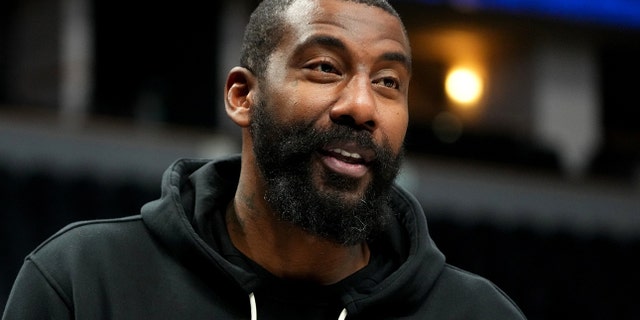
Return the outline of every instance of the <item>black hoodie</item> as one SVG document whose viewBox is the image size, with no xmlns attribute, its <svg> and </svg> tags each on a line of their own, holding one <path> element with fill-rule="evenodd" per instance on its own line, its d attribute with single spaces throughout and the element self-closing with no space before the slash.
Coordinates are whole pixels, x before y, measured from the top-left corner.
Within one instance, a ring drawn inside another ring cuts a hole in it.
<svg viewBox="0 0 640 320">
<path fill-rule="evenodd" d="M 276 278 L 242 255 L 231 245 L 223 223 L 226 206 L 234 195 L 240 168 L 239 156 L 217 161 L 179 160 L 164 173 L 161 199 L 145 204 L 140 215 L 118 219 L 81 222 L 69 225 L 46 241 L 27 257 L 15 283 L 2 319 L 304 319 L 309 319 L 309 313 L 321 319 L 386 319 L 524 319 L 524 315 L 504 293 L 488 280 L 446 264 L 444 257 L 429 236 L 425 216 L 417 201 L 400 187 L 394 186 L 392 192 L 392 205 L 396 218 L 387 231 L 370 243 L 372 254 L 370 265 L 339 283 L 329 286 L 295 283 Z"/>
</svg>

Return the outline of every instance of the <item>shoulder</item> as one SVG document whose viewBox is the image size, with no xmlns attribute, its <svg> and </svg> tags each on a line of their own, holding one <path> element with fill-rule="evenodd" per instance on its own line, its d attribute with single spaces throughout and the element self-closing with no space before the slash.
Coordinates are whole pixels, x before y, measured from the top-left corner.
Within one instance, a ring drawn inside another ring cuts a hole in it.
<svg viewBox="0 0 640 320">
<path fill-rule="evenodd" d="M 82 247 L 110 243 L 114 241 L 126 241 L 127 238 L 134 237 L 138 237 L 137 232 L 144 228 L 141 217 L 138 215 L 128 217 L 113 219 L 81 221 L 73 223 L 66 226 L 46 240 L 33 251 L 32 255 L 38 255 L 45 254 L 60 249 L 74 250 Z"/>
<path fill-rule="evenodd" d="M 39 245 L 26 259 L 33 262 L 36 266 L 53 271 L 57 270 L 65 273 L 98 265 L 103 261 L 121 258 L 135 254 L 150 243 L 150 237 L 139 215 L 123 218 L 104 220 L 97 220 L 77 222 L 66 226 Z"/>
<path fill-rule="evenodd" d="M 44 292 L 50 288 L 55 291 L 67 305 L 71 305 L 71 298 L 74 288 L 82 287 L 93 288 L 90 284 L 96 284 L 113 274 L 132 269 L 126 266 L 136 264 L 155 250 L 148 250 L 154 247 L 153 242 L 142 221 L 140 215 L 123 218 L 106 220 L 94 220 L 73 223 L 63 228 L 46 240 L 27 256 L 17 281 L 21 283 L 18 287 L 25 287 L 20 289 Z"/>
<path fill-rule="evenodd" d="M 515 303 L 497 286 L 489 280 L 476 274 L 469 272 L 448 264 L 446 264 L 438 280 L 435 284 L 432 290 L 432 295 L 438 297 L 441 306 L 447 306 L 458 313 L 463 318 L 469 317 L 475 319 L 525 319 L 525 316 Z"/>
</svg>

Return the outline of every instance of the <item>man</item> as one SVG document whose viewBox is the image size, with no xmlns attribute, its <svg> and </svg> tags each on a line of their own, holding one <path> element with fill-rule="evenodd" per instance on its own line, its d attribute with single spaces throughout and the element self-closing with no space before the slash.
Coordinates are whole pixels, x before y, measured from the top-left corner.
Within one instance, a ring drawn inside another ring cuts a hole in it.
<svg viewBox="0 0 640 320">
<path fill-rule="evenodd" d="M 393 183 L 400 164 L 403 142 L 408 121 L 407 90 L 411 72 L 410 46 L 400 18 L 385 1 L 309 0 L 266 0 L 254 12 L 245 35 L 241 64 L 229 72 L 225 88 L 226 113 L 242 130 L 242 156 L 210 162 L 183 160 L 176 162 L 164 175 L 161 199 L 143 206 L 141 215 L 114 220 L 77 223 L 62 230 L 29 255 L 17 279 L 4 314 L 5 319 L 75 318 L 87 319 L 371 319 L 524 319 L 516 305 L 489 281 L 446 264 L 429 237 L 424 214 L 415 199 Z"/>
</svg>

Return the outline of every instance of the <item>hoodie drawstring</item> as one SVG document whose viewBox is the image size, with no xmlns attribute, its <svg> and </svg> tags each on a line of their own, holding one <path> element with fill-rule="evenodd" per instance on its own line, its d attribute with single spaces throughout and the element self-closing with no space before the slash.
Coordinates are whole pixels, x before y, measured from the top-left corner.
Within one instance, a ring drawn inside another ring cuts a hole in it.
<svg viewBox="0 0 640 320">
<path fill-rule="evenodd" d="M 344 308 L 343 309 L 339 316 L 338 320 L 342 320 L 346 319 L 347 315 L 347 310 L 348 309 Z"/>
<path fill-rule="evenodd" d="M 256 302 L 255 295 L 253 292 L 249 294 L 249 298 L 251 313 L 251 320 L 257 320 L 257 307 Z M 338 318 L 338 320 L 345 320 L 347 316 L 348 313 L 346 308 L 343 308 Z"/>
<path fill-rule="evenodd" d="M 257 309 L 255 296 L 253 292 L 252 291 L 249 295 L 250 304 L 251 314 L 251 320 L 257 320 Z"/>
</svg>

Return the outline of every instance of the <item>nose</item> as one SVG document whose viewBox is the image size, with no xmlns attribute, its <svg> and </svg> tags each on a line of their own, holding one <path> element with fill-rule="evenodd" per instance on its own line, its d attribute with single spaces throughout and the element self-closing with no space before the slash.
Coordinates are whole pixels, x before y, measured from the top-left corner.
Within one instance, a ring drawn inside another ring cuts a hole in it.
<svg viewBox="0 0 640 320">
<path fill-rule="evenodd" d="M 369 78 L 365 76 L 353 77 L 343 90 L 340 98 L 332 108 L 330 115 L 333 122 L 343 125 L 347 125 L 360 130 L 374 131 L 378 122 L 376 118 L 377 114 L 375 96 Z"/>
</svg>

